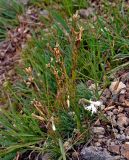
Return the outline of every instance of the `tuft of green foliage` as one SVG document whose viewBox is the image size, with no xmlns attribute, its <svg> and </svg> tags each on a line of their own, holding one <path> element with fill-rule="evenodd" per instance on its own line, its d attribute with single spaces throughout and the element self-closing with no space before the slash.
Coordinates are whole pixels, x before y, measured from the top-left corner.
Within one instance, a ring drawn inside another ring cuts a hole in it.
<svg viewBox="0 0 129 160">
<path fill-rule="evenodd" d="M 82 106 L 78 105 L 78 101 L 81 96 L 79 92 L 79 84 L 77 88 L 76 86 L 78 78 L 76 72 L 78 64 L 77 58 L 81 52 L 80 48 L 81 44 L 81 39 L 83 32 L 82 28 L 78 27 L 76 17 L 73 17 L 73 21 L 68 24 L 58 13 L 53 12 L 52 14 L 54 18 L 54 23 L 48 34 L 41 30 L 40 33 L 41 36 L 37 38 L 37 35 L 34 35 L 32 40 L 28 44 L 28 46 L 23 55 L 24 65 L 22 69 L 19 69 L 19 75 L 21 75 L 21 80 L 12 86 L 8 85 L 4 85 L 8 93 L 9 103 L 9 111 L 2 111 L 0 119 L 1 124 L 5 129 L 0 129 L 0 135 L 3 140 L 0 143 L 2 147 L 0 154 L 3 157 L 9 153 L 24 150 L 34 149 L 36 151 L 43 153 L 50 152 L 54 159 L 61 158 L 61 157 L 65 160 L 67 156 L 68 148 L 65 148 L 65 144 L 70 138 L 72 142 L 69 147 L 74 148 L 78 142 L 82 143 L 84 139 L 90 136 L 84 132 L 90 127 L 85 124 L 85 118 L 90 121 L 89 116 Z M 40 147 L 36 147 L 36 145 L 41 143 L 42 145 Z M 7 139 L 11 136 L 10 140 Z M 86 93 L 86 87 L 84 91 Z"/>
</svg>

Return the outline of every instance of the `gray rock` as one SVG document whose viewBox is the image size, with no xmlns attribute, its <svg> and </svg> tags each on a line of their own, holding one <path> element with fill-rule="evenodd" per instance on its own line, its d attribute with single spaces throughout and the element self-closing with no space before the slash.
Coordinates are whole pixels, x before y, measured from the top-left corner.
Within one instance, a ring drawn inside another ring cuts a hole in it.
<svg viewBox="0 0 129 160">
<path fill-rule="evenodd" d="M 109 111 L 107 111 L 107 115 L 111 117 L 112 115 L 113 117 L 113 112 Z"/>
<path fill-rule="evenodd" d="M 126 126 L 128 126 L 129 122 L 129 119 L 124 115 L 122 115 L 118 117 L 117 124 L 120 128 Z"/>
<path fill-rule="evenodd" d="M 105 133 L 105 129 L 102 127 L 94 127 L 93 130 L 94 133 L 97 134 L 104 134 Z"/>
<path fill-rule="evenodd" d="M 118 109 L 114 109 L 113 112 L 113 113 L 117 115 L 118 113 Z"/>
<path fill-rule="evenodd" d="M 95 9 L 91 7 L 90 7 L 86 9 L 80 9 L 78 12 L 81 18 L 85 18 L 89 17 L 89 16 L 94 14 Z"/>
<path fill-rule="evenodd" d="M 81 158 L 79 159 L 84 160 L 114 160 L 114 158 L 106 151 L 101 151 L 97 148 L 92 146 L 88 147 L 84 147 L 81 152 L 81 154 L 80 152 Z"/>
</svg>

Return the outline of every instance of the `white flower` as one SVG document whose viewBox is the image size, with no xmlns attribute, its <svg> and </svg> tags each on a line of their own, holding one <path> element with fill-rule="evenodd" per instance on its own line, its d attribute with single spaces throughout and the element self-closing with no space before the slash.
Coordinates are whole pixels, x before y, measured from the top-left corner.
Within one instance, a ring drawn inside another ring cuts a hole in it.
<svg viewBox="0 0 129 160">
<path fill-rule="evenodd" d="M 93 105 L 95 104 L 90 104 L 89 106 L 85 106 L 85 109 L 89 111 L 91 111 L 92 114 L 97 113 L 97 108 Z"/>
<path fill-rule="evenodd" d="M 91 114 L 97 113 L 97 109 L 99 105 L 100 107 L 103 103 L 100 101 L 95 101 L 97 102 L 93 101 L 90 101 L 90 105 L 88 106 L 83 107 L 87 110 L 91 111 L 93 113 Z"/>
</svg>

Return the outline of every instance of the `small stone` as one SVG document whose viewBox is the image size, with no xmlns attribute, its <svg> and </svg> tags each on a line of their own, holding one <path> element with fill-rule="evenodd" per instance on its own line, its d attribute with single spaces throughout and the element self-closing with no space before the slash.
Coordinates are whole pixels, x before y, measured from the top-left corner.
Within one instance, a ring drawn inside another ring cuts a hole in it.
<svg viewBox="0 0 129 160">
<path fill-rule="evenodd" d="M 116 156 L 115 155 L 114 160 L 121 160 L 121 156 Z"/>
<path fill-rule="evenodd" d="M 129 108 L 124 108 L 125 111 L 129 113 Z"/>
<path fill-rule="evenodd" d="M 89 91 L 90 90 L 92 91 L 96 89 L 96 85 L 95 84 L 91 84 L 89 87 Z"/>
<path fill-rule="evenodd" d="M 110 145 L 113 146 L 115 145 L 115 142 L 111 141 Z"/>
<path fill-rule="evenodd" d="M 104 134 L 105 133 L 105 129 L 102 127 L 94 127 L 93 130 L 94 133 L 97 134 Z"/>
<path fill-rule="evenodd" d="M 106 88 L 103 93 L 102 95 L 107 98 L 110 98 L 111 94 L 111 91 L 107 88 Z"/>
<path fill-rule="evenodd" d="M 111 139 L 108 139 L 106 143 L 108 147 L 110 144 L 111 146 Z"/>
<path fill-rule="evenodd" d="M 103 110 L 105 109 L 105 105 L 101 105 L 100 107 L 102 111 Z"/>
<path fill-rule="evenodd" d="M 117 134 L 116 137 L 119 141 L 120 138 L 120 134 Z"/>
<path fill-rule="evenodd" d="M 125 130 L 125 133 L 128 137 L 129 135 L 129 125 Z"/>
<path fill-rule="evenodd" d="M 126 90 L 127 89 L 122 89 L 120 92 L 120 94 L 125 94 Z"/>
<path fill-rule="evenodd" d="M 116 116 L 119 117 L 124 117 L 126 115 L 124 113 L 120 113 Z"/>
<path fill-rule="evenodd" d="M 117 124 L 120 128 L 121 127 L 128 126 L 129 122 L 128 118 L 124 115 L 125 116 L 122 116 L 118 117 Z"/>
<path fill-rule="evenodd" d="M 0 59 L 3 59 L 5 57 L 5 53 L 4 52 L 0 52 Z"/>
<path fill-rule="evenodd" d="M 112 124 L 115 128 L 117 125 L 116 118 L 117 117 L 113 115 L 112 118 Z"/>
<path fill-rule="evenodd" d="M 98 138 L 103 138 L 105 136 L 103 135 L 98 135 Z"/>
<path fill-rule="evenodd" d="M 111 117 L 112 115 L 113 117 L 113 112 L 109 111 L 107 111 L 107 115 Z"/>
<path fill-rule="evenodd" d="M 120 131 L 124 131 L 125 129 L 125 127 L 119 127 Z"/>
<path fill-rule="evenodd" d="M 75 152 L 72 153 L 72 157 L 75 159 L 78 159 L 79 153 L 75 151 Z"/>
<path fill-rule="evenodd" d="M 121 142 L 122 141 L 126 140 L 126 137 L 123 133 L 120 137 Z"/>
<path fill-rule="evenodd" d="M 129 107 L 129 100 L 127 99 L 128 100 L 124 100 L 125 105 L 128 107 Z"/>
<path fill-rule="evenodd" d="M 129 144 L 126 144 L 126 143 L 122 145 L 121 150 L 121 155 L 122 155 L 126 158 L 128 159 L 126 160 L 129 160 Z"/>
<path fill-rule="evenodd" d="M 116 133 L 118 133 L 118 130 L 116 129 L 112 130 Z"/>
<path fill-rule="evenodd" d="M 129 90 L 127 93 L 126 91 L 125 97 L 128 98 L 129 98 Z"/>
<path fill-rule="evenodd" d="M 101 143 L 97 142 L 96 141 L 95 146 L 99 147 L 100 145 L 101 147 Z"/>
<path fill-rule="evenodd" d="M 13 69 L 12 69 L 8 71 L 8 76 L 13 76 L 15 74 L 15 70 Z"/>
<path fill-rule="evenodd" d="M 123 134 L 123 130 L 120 130 L 120 134 Z"/>
<path fill-rule="evenodd" d="M 118 134 L 117 136 L 116 134 L 116 138 L 121 141 L 125 141 L 126 139 L 126 137 L 123 133 L 122 135 Z"/>
<path fill-rule="evenodd" d="M 114 160 L 114 156 L 113 158 L 107 151 L 102 151 L 97 148 L 99 147 L 95 147 L 89 146 L 91 147 L 84 147 L 81 152 L 80 155 L 81 155 L 81 159 L 86 160 Z"/>
<path fill-rule="evenodd" d="M 114 109 L 113 112 L 113 114 L 118 114 L 118 109 Z"/>
<path fill-rule="evenodd" d="M 110 145 L 109 147 L 108 145 L 108 150 L 113 153 L 118 154 L 120 154 L 120 146 L 118 145 Z"/>
<path fill-rule="evenodd" d="M 125 101 L 125 95 L 124 94 L 120 94 L 119 97 L 119 102 L 121 103 Z"/>
<path fill-rule="evenodd" d="M 124 107 L 118 106 L 118 111 L 119 113 L 123 112 L 124 109 L 122 108 Z"/>
<path fill-rule="evenodd" d="M 107 98 L 103 96 L 101 96 L 100 99 L 103 103 L 104 104 L 106 104 L 107 100 Z"/>
<path fill-rule="evenodd" d="M 120 91 L 121 90 L 125 88 L 126 88 L 126 86 L 123 82 L 115 81 L 116 82 L 112 82 L 109 88 L 112 93 L 114 94 L 118 94 Z"/>
<path fill-rule="evenodd" d="M 92 16 L 94 12 L 94 8 L 90 7 L 86 9 L 80 9 L 78 12 L 78 13 L 80 16 L 80 17 L 85 19 L 86 18 L 90 16 L 91 14 Z"/>
</svg>

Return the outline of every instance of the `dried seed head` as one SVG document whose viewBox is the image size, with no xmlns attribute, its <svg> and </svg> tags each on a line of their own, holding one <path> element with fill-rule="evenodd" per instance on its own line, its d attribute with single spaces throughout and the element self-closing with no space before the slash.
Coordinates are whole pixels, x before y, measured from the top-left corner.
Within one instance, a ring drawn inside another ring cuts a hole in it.
<svg viewBox="0 0 129 160">
<path fill-rule="evenodd" d="M 29 76 L 28 80 L 29 82 L 33 82 L 34 78 L 35 77 Z"/>
<path fill-rule="evenodd" d="M 79 17 L 78 11 L 77 10 L 75 14 L 73 14 L 73 20 L 77 20 Z"/>
<path fill-rule="evenodd" d="M 25 69 L 25 70 L 27 74 L 31 74 L 32 72 L 32 68 L 30 67 L 26 68 Z"/>
</svg>

